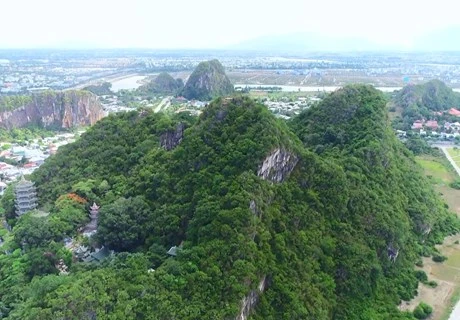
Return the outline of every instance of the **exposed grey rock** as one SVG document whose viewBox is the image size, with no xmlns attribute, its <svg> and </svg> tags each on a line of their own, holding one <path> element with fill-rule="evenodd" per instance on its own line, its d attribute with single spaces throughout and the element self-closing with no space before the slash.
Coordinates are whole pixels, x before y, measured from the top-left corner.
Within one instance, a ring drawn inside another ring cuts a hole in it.
<svg viewBox="0 0 460 320">
<path fill-rule="evenodd" d="M 387 248 L 387 253 L 390 260 L 391 261 L 394 263 L 396 260 L 399 254 L 399 249 L 394 247 L 391 245 L 390 244 Z"/>
<path fill-rule="evenodd" d="M 265 180 L 270 180 L 270 181 L 279 183 L 284 181 L 294 169 L 299 160 L 297 156 L 283 149 L 277 148 L 265 159 L 263 163 L 260 167 L 257 173 L 259 177 Z"/>
<path fill-rule="evenodd" d="M 250 209 L 253 213 L 254 214 L 256 215 L 258 210 L 257 211 L 257 206 L 254 200 L 251 200 L 250 203 L 249 207 Z"/>
<path fill-rule="evenodd" d="M 220 122 L 225 119 L 226 115 L 227 115 L 227 111 L 221 110 L 219 111 L 218 112 L 216 116 L 216 119 Z"/>
<path fill-rule="evenodd" d="M 185 125 L 183 123 L 179 123 L 174 131 L 170 131 L 163 133 L 160 137 L 160 144 L 164 149 L 169 150 L 167 151 L 174 149 L 181 142 L 183 138 L 183 134 L 185 129 Z"/>
<path fill-rule="evenodd" d="M 263 293 L 267 285 L 267 281 L 266 276 L 263 276 L 256 290 L 251 290 L 251 292 L 244 298 L 243 298 L 240 311 L 238 315 L 235 320 L 246 320 L 248 317 L 250 313 L 258 302 L 259 300 L 260 294 Z"/>
<path fill-rule="evenodd" d="M 92 125 L 105 116 L 102 106 L 99 101 L 97 96 L 89 92 L 70 90 L 63 92 L 46 92 L 38 94 L 32 96 L 32 101 L 22 106 L 10 111 L 0 112 L 0 127 L 8 129 L 25 127 L 31 125 L 37 125 L 46 128 L 52 127 L 59 128 L 70 128 L 78 126 L 83 126 Z"/>
</svg>

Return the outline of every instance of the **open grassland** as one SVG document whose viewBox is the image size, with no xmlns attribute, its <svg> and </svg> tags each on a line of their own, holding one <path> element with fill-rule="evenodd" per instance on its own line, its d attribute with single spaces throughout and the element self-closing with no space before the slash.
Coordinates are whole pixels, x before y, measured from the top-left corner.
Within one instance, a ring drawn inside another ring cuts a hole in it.
<svg viewBox="0 0 460 320">
<path fill-rule="evenodd" d="M 427 176 L 432 182 L 436 186 L 442 186 L 450 183 L 455 180 L 456 176 L 455 172 L 451 169 L 447 160 L 443 158 L 431 156 L 424 156 L 422 157 L 417 157 L 416 161 L 419 163 L 424 170 Z"/>
</svg>

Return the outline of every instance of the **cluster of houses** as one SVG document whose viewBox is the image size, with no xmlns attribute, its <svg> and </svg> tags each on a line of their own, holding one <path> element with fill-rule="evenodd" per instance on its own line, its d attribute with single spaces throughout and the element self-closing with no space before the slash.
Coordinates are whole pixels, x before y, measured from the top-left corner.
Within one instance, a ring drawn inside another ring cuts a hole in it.
<svg viewBox="0 0 460 320">
<path fill-rule="evenodd" d="M 188 100 L 182 96 L 176 97 L 161 97 L 153 97 L 149 100 L 143 99 L 140 97 L 135 97 L 136 104 L 149 108 L 155 109 L 155 112 L 161 111 L 158 106 L 161 105 L 164 98 L 169 100 L 162 106 L 164 110 L 169 106 L 173 105 L 176 112 L 183 112 L 187 111 L 195 114 L 199 114 L 199 110 L 205 107 L 209 103 L 204 101 L 194 100 Z M 111 113 L 124 112 L 128 112 L 136 109 L 135 107 L 131 107 L 123 104 L 120 100 L 116 95 L 103 95 L 101 100 L 104 110 L 107 114 Z"/>
<path fill-rule="evenodd" d="M 101 96 L 101 103 L 105 112 L 108 114 L 109 113 L 126 112 L 131 111 L 134 109 L 127 106 L 123 106 L 116 95 L 105 95 Z"/>
<path fill-rule="evenodd" d="M 453 139 L 460 135 L 460 122 L 456 122 L 452 123 L 450 122 L 446 122 L 441 125 L 435 120 L 426 120 L 428 121 L 423 120 L 417 120 L 412 124 L 411 129 L 416 132 L 417 132 L 422 136 L 429 136 L 436 137 L 442 139 Z M 402 134 L 399 131 L 398 134 Z"/>
<path fill-rule="evenodd" d="M 2 146 L 9 145 L 5 150 L 0 151 L 0 157 L 5 161 L 0 161 L 0 177 L 2 180 L 0 184 L 0 195 L 2 195 L 6 185 L 17 180 L 20 176 L 30 174 L 44 163 L 45 159 L 51 155 L 55 154 L 60 146 L 76 141 L 76 135 L 72 133 L 63 133 L 52 137 L 43 138 L 40 144 L 39 144 L 37 139 L 25 145 L 2 143 Z M 17 166 L 10 163 L 19 163 Z M 76 134 L 79 135 L 84 131 L 81 131 Z"/>
<path fill-rule="evenodd" d="M 267 99 L 263 102 L 271 112 L 272 112 L 278 117 L 286 119 L 290 119 L 291 116 L 299 114 L 301 111 L 307 108 L 313 103 L 322 99 L 315 97 L 299 97 L 294 101 L 290 101 L 285 97 L 279 100 L 279 101 Z"/>
</svg>

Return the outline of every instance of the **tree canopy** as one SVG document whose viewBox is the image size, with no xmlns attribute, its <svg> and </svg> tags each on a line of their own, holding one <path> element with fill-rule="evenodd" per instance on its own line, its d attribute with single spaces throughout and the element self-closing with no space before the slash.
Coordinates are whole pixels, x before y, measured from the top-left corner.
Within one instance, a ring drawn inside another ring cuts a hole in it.
<svg viewBox="0 0 460 320">
<path fill-rule="evenodd" d="M 64 147 L 33 174 L 42 205 L 52 207 L 49 217 L 23 216 L 12 230 L 11 255 L 0 255 L 0 309 L 7 319 L 87 319 L 102 318 L 125 319 L 233 319 L 244 310 L 242 300 L 258 302 L 248 306 L 250 319 L 414 319 L 415 314 L 398 310 L 397 303 L 415 296 L 420 277 L 414 270 L 414 265 L 421 255 L 436 255 L 435 245 L 447 235 L 458 231 L 459 224 L 431 188 L 411 154 L 395 137 L 389 125 L 383 96 L 370 86 L 345 86 L 288 123 L 274 117 L 264 106 L 244 97 L 214 100 L 197 119 L 177 115 L 171 116 L 144 111 L 113 115 L 100 121 L 73 144 Z M 72 263 L 60 240 L 86 222 L 88 206 L 94 201 L 101 205 L 96 241 L 116 251 L 115 256 L 98 264 Z M 160 144 L 164 135 L 175 131 L 179 124 L 185 126 L 182 137 L 168 151 Z M 58 277 L 54 264 L 59 258 L 69 262 L 71 274 Z M 166 251 L 176 245 L 176 256 L 167 256 Z M 32 262 L 42 267 L 36 272 L 29 269 Z M 421 311 L 428 315 L 429 308 L 423 306 Z M 33 227 L 35 233 L 24 233 Z"/>
</svg>

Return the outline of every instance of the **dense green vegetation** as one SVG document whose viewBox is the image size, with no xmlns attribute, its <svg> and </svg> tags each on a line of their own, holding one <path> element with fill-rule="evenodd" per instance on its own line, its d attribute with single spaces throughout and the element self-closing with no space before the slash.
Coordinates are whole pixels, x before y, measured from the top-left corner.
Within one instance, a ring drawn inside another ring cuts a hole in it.
<svg viewBox="0 0 460 320">
<path fill-rule="evenodd" d="M 251 308 L 251 319 L 414 319 L 431 311 L 423 305 L 417 313 L 401 312 L 396 308 L 401 299 L 408 300 L 416 294 L 418 282 L 427 280 L 413 269 L 421 255 L 439 255 L 433 246 L 459 227 L 457 218 L 446 209 L 422 174 L 411 153 L 395 137 L 388 123 L 383 95 L 370 86 L 349 86 L 334 93 L 287 124 L 276 118 L 263 106 L 248 98 L 217 99 L 206 108 L 199 119 L 140 111 L 109 116 L 90 129 L 76 142 L 64 147 L 33 174 L 42 205 L 51 210 L 49 217 L 27 215 L 18 219 L 6 244 L 11 255 L 0 255 L 0 279 L 1 313 L 9 319 L 234 319 L 240 311 L 242 299 L 252 292 L 259 296 L 258 304 Z M 83 213 L 94 200 L 101 205 L 99 231 L 89 244 L 104 244 L 119 253 L 100 264 L 73 263 L 59 240 L 66 236 L 77 236 L 76 231 L 87 219 Z M 284 154 L 271 171 L 282 176 L 278 183 L 262 179 L 257 172 L 270 154 Z M 161 141 L 176 134 L 179 122 L 186 127 L 181 143 L 169 151 L 161 147 Z M 62 258 L 70 267 L 70 275 L 59 277 L 53 263 Z M 167 257 L 166 251 L 173 245 L 180 246 L 177 257 Z M 11 195 L 1 199 L 5 211 L 11 210 Z M 389 252 L 399 252 L 392 261 Z"/>
<path fill-rule="evenodd" d="M 83 90 L 85 90 L 93 93 L 100 96 L 103 95 L 111 95 L 115 94 L 111 91 L 112 84 L 109 82 L 103 82 L 103 83 L 95 85 L 91 85 L 84 88 Z"/>
<path fill-rule="evenodd" d="M 394 96 L 393 100 L 394 106 L 400 108 L 402 111 L 401 117 L 397 118 L 394 125 L 399 129 L 406 130 L 410 129 L 413 121 L 420 119 L 448 120 L 453 122 L 458 120 L 458 118 L 442 112 L 447 111 L 451 108 L 460 108 L 460 95 L 445 85 L 442 81 L 436 80 L 432 80 L 426 83 L 418 85 L 410 85 L 406 86 Z M 435 112 L 441 112 L 441 114 L 436 114 Z"/>
<path fill-rule="evenodd" d="M 13 95 L 11 96 L 4 96 L 0 97 L 0 112 L 11 111 L 18 108 L 25 106 L 27 104 L 32 102 L 32 97 L 29 95 Z"/>
<path fill-rule="evenodd" d="M 207 101 L 217 97 L 225 96 L 233 93 L 235 89 L 225 73 L 223 65 L 217 59 L 201 62 L 195 69 L 188 79 L 182 92 L 182 95 L 186 98 L 190 100 L 194 99 L 198 100 Z"/>
<path fill-rule="evenodd" d="M 175 79 L 169 74 L 165 72 L 162 72 L 147 84 L 143 85 L 137 89 L 141 94 L 154 95 L 175 95 L 179 93 L 183 88 L 184 84 L 182 79 Z"/>
<path fill-rule="evenodd" d="M 57 132 L 53 131 L 35 126 L 31 126 L 28 128 L 16 128 L 9 130 L 0 127 L 0 141 L 5 142 L 16 142 L 20 144 L 26 141 L 31 141 L 34 139 L 42 139 L 46 137 L 50 137 L 55 135 Z"/>
<path fill-rule="evenodd" d="M 433 310 L 432 307 L 425 303 L 421 302 L 415 309 L 414 312 L 414 316 L 418 319 L 425 319 L 429 317 Z"/>
</svg>

